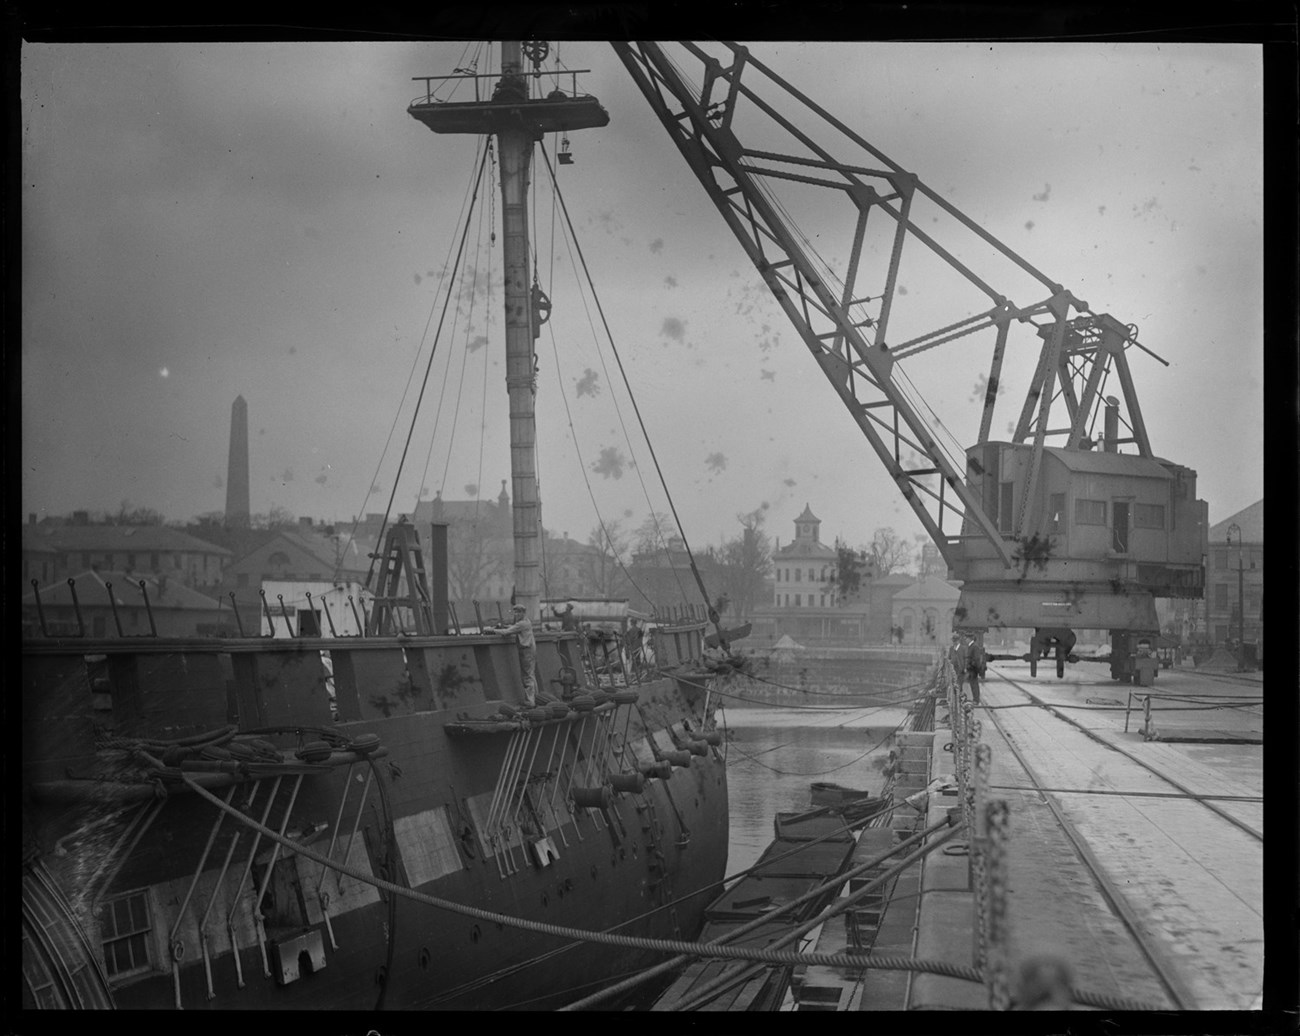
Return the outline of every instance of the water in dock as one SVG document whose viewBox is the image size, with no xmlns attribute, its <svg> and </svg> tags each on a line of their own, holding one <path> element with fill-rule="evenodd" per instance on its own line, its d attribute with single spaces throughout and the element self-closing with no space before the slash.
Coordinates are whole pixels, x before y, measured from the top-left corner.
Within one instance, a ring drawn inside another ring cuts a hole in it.
<svg viewBox="0 0 1300 1036">
<path fill-rule="evenodd" d="M 881 769 L 887 759 L 890 737 L 907 719 L 906 707 L 891 706 L 865 709 L 799 710 L 784 708 L 753 708 L 728 710 L 726 719 L 730 737 L 727 747 L 730 810 L 729 875 L 753 865 L 774 837 L 773 821 L 776 813 L 803 810 L 809 805 L 811 783 L 818 781 L 832 782 L 876 795 L 884 784 Z"/>
</svg>

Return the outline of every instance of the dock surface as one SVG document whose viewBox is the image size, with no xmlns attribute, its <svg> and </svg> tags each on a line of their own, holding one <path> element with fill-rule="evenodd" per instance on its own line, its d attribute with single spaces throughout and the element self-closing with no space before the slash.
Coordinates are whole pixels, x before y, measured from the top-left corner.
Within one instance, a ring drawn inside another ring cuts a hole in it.
<svg viewBox="0 0 1300 1036">
<path fill-rule="evenodd" d="M 991 754 L 988 799 L 1004 799 L 1009 807 L 1007 912 L 1009 973 L 1013 982 L 1025 962 L 1050 956 L 1069 963 L 1075 988 L 1141 1003 L 1155 1010 L 1245 1010 L 1259 1007 L 1263 983 L 1263 879 L 1262 678 L 1167 669 L 1148 688 L 1116 683 L 1103 666 L 1073 665 L 1062 680 L 1046 665 L 1032 678 L 1027 664 L 998 663 L 990 668 L 975 715 Z M 925 860 L 917 945 L 922 960 L 927 946 L 946 949 L 950 960 L 972 964 L 977 942 L 970 871 L 937 854 Z M 973 983 L 921 974 L 911 984 L 908 1009 L 976 1009 L 987 1004 L 987 994 Z M 931 777 L 954 771 L 953 755 L 944 751 L 951 732 L 936 732 Z M 929 808 L 934 814 L 957 801 L 935 793 Z M 1152 696 L 1150 722 L 1145 713 L 1146 695 Z"/>
</svg>

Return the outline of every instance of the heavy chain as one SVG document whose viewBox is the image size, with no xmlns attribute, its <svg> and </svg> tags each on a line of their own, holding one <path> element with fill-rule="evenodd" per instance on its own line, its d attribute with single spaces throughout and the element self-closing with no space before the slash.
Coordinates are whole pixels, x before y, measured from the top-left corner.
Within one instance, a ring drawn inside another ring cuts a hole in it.
<svg viewBox="0 0 1300 1036">
<path fill-rule="evenodd" d="M 986 840 L 987 896 L 987 931 L 988 935 L 986 976 L 990 1010 L 1008 1010 L 1011 1002 L 1008 969 L 1009 928 L 1007 914 L 1007 871 L 1005 855 L 1009 826 L 1009 809 L 1004 798 L 989 801 L 984 812 L 984 832 Z"/>
<path fill-rule="evenodd" d="M 971 863 L 974 888 L 976 917 L 976 967 L 982 971 L 987 967 L 988 931 L 988 895 L 987 836 L 982 822 L 971 830 L 976 832 L 971 841 Z M 977 816 L 983 817 L 987 806 L 986 800 L 991 759 L 991 748 L 981 742 L 975 749 L 975 807 Z"/>
</svg>

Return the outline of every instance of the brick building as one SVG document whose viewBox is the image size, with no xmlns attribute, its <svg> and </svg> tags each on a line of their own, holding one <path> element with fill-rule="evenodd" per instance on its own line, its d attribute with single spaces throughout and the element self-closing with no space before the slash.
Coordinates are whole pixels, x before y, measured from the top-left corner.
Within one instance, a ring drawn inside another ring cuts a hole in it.
<svg viewBox="0 0 1300 1036">
<path fill-rule="evenodd" d="M 1199 632 L 1207 636 L 1211 644 L 1218 645 L 1238 640 L 1240 626 L 1247 644 L 1261 641 L 1263 625 L 1264 559 L 1264 506 L 1261 500 L 1229 516 L 1211 527 L 1209 531 L 1204 611 L 1205 621 Z M 1239 609 L 1244 604 L 1244 617 Z"/>
<path fill-rule="evenodd" d="M 89 524 L 82 514 L 69 523 L 37 522 L 33 514 L 22 528 L 22 574 L 24 591 L 31 590 L 31 579 L 36 579 L 43 586 L 63 581 L 71 574 L 87 571 L 119 572 L 141 576 L 164 576 L 192 589 L 214 589 L 220 585 L 231 554 L 229 550 L 171 527 L 160 525 L 123 525 Z"/>
</svg>

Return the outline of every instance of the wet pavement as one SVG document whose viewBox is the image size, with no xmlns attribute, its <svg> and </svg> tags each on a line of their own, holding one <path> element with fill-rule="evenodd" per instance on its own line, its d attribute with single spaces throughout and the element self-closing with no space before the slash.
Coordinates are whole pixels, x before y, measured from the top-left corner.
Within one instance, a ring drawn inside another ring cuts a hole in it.
<svg viewBox="0 0 1300 1036">
<path fill-rule="evenodd" d="M 995 663 L 982 693 L 982 739 L 992 750 L 989 797 L 1005 797 L 1010 808 L 1008 916 L 1012 975 L 1023 961 L 1047 954 L 1070 962 L 1075 988 L 1140 1002 L 1154 1009 L 1241 1010 L 1257 1005 L 1263 982 L 1263 864 L 1262 745 L 1145 740 L 1140 699 L 1124 730 L 1129 693 L 1151 695 L 1156 736 L 1176 739 L 1181 731 L 1249 737 L 1263 728 L 1261 680 L 1165 669 L 1151 688 L 1118 684 L 1100 664 L 1071 666 L 1062 680 L 1046 665 L 1032 679 L 1027 663 Z M 923 1007 L 946 1007 L 936 984 L 917 980 Z M 937 736 L 932 773 L 950 772 L 954 764 Z M 938 912 L 920 925 L 942 923 Z"/>
</svg>

